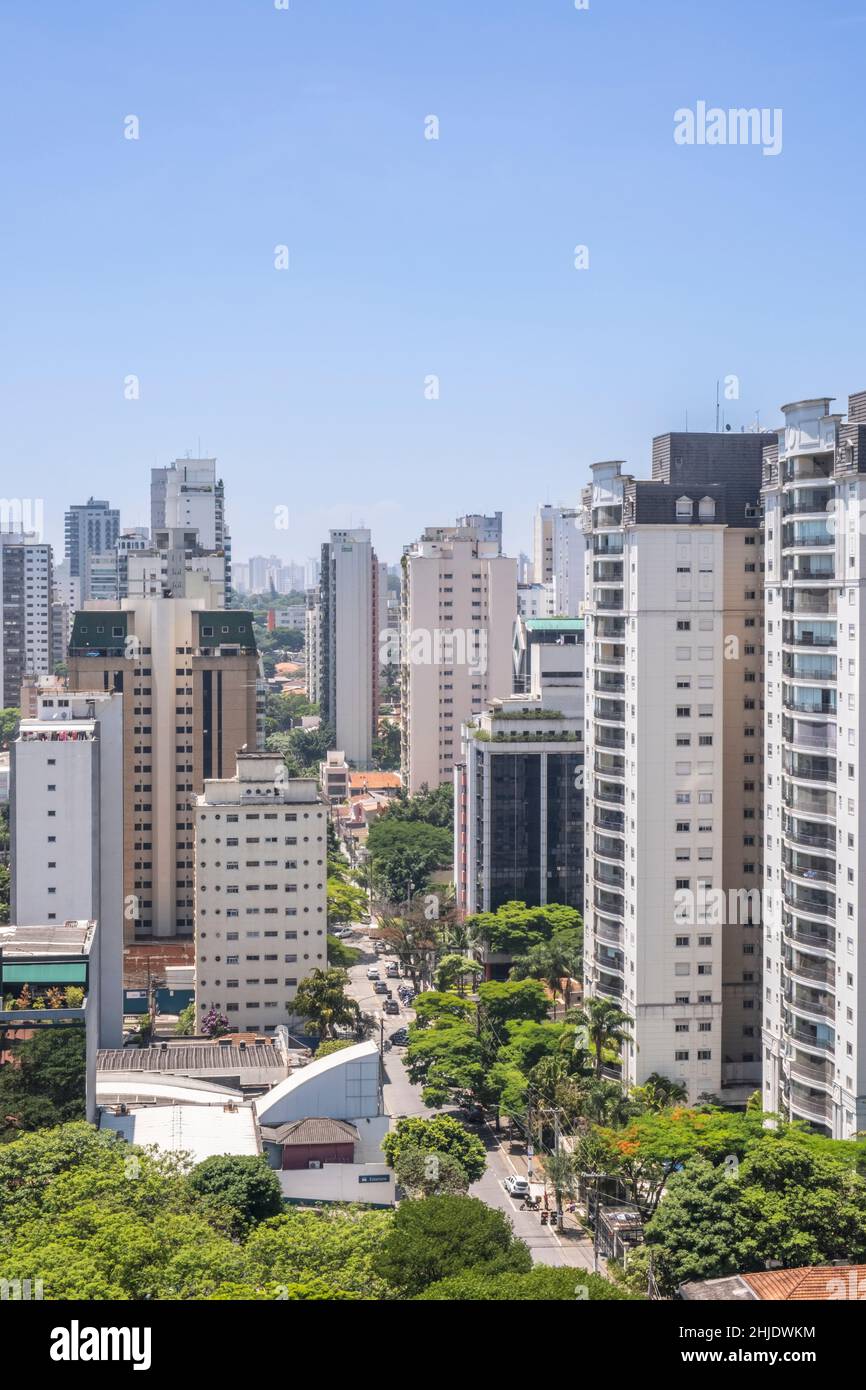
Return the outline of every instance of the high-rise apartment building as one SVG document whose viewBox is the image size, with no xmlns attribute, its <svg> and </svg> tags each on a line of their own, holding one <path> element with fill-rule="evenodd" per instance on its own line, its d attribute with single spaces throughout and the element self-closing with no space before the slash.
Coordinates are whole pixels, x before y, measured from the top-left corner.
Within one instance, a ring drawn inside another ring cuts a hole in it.
<svg viewBox="0 0 866 1390">
<path fill-rule="evenodd" d="M 323 544 L 318 609 L 318 676 L 320 713 L 323 723 L 334 726 L 336 746 L 357 769 L 369 768 L 377 725 L 380 652 L 379 566 L 368 529 L 331 530 L 329 542 Z"/>
<path fill-rule="evenodd" d="M 327 805 L 315 780 L 286 778 L 283 759 L 266 753 L 240 753 L 235 776 L 205 780 L 203 791 L 195 800 L 196 998 L 200 1017 L 212 1008 L 226 1015 L 236 1030 L 267 1033 L 294 1021 L 293 1003 L 298 985 L 312 970 L 326 968 Z"/>
<path fill-rule="evenodd" d="M 404 552 L 401 595 L 401 768 L 404 785 L 410 794 L 451 780 L 460 751 L 460 726 L 481 711 L 488 700 L 510 696 L 513 684 L 512 636 L 517 607 L 516 564 L 513 558 L 501 556 L 495 544 L 480 542 L 473 527 L 432 527 Z"/>
<path fill-rule="evenodd" d="M 759 495 L 764 435 L 668 434 L 653 441 L 652 480 L 634 480 L 616 462 L 595 464 L 585 497 L 588 550 L 586 565 L 586 794 L 585 903 L 587 992 L 615 999 L 633 1020 L 634 1042 L 623 1050 L 622 1080 L 635 1085 L 655 1071 L 682 1081 L 692 1101 L 705 1091 L 740 1104 L 760 1081 L 761 930 L 750 893 L 761 886 L 762 562 Z"/>
<path fill-rule="evenodd" d="M 462 727 L 462 759 L 455 769 L 455 881 L 458 910 L 466 914 L 494 911 L 507 901 L 520 900 L 533 907 L 555 902 L 583 909 L 584 811 L 584 623 L 577 619 L 545 623 L 544 640 L 531 643 L 530 692 L 495 701 Z M 506 960 L 489 957 L 484 961 L 492 974 L 508 969 Z"/>
<path fill-rule="evenodd" d="M 126 923 L 129 940 L 193 935 L 193 797 L 201 793 L 205 780 L 229 775 L 239 749 L 255 750 L 259 745 L 264 700 L 251 613 L 238 610 L 222 610 L 203 598 L 181 599 L 145 597 L 124 599 L 117 609 L 89 609 L 76 614 L 68 660 L 71 690 L 117 690 L 123 692 L 124 796 L 123 846 L 124 896 L 133 899 L 136 912 Z"/>
<path fill-rule="evenodd" d="M 81 602 L 100 596 L 92 592 L 91 557 L 112 552 L 120 530 L 120 510 L 111 508 L 108 501 L 89 498 L 87 503 L 71 505 L 65 516 L 65 557 L 69 565 L 69 576 L 80 580 Z"/>
<path fill-rule="evenodd" d="M 203 551 L 221 553 L 225 562 L 225 607 L 230 603 L 231 571 L 231 542 L 225 514 L 224 484 L 217 476 L 215 458 L 193 459 L 176 459 L 170 466 L 151 469 L 151 533 L 174 529 L 198 531 L 198 544 Z"/>
<path fill-rule="evenodd" d="M 859 789 L 864 777 L 864 578 L 866 571 L 863 516 L 866 499 L 866 391 L 849 397 L 848 418 L 830 411 L 831 397 L 807 400 L 783 406 L 784 424 L 764 454 L 766 668 L 763 1030 L 765 1107 L 808 1123 L 831 1137 L 849 1138 L 866 1126 L 866 955 L 862 933 L 866 864 Z"/>
<path fill-rule="evenodd" d="M 321 634 L 320 625 L 319 592 L 318 588 L 308 589 L 306 596 L 305 625 L 305 691 L 308 700 L 313 703 L 319 703 L 321 695 L 320 676 L 320 642 Z"/>
<path fill-rule="evenodd" d="M 193 528 L 167 528 L 155 530 L 151 541 L 144 547 L 129 551 L 125 556 L 125 591 L 129 597 L 157 596 L 179 598 L 190 598 L 212 592 L 216 606 L 225 607 L 226 591 L 226 558 L 222 551 L 205 550 L 200 543 L 198 532 Z"/>
<path fill-rule="evenodd" d="M 21 684 L 25 677 L 51 674 L 53 668 L 54 642 L 52 608 L 53 579 L 51 546 L 28 533 L 0 532 L 0 613 L 3 619 L 0 634 L 0 695 L 3 707 L 18 707 Z"/>
<path fill-rule="evenodd" d="M 124 930 L 123 865 L 123 695 L 114 691 L 67 691 L 51 682 L 35 689 L 36 717 L 22 719 L 17 739 L 12 745 L 10 805 L 11 857 L 12 862 L 11 919 L 21 927 L 45 925 L 48 932 L 80 917 L 98 923 L 102 971 L 116 982 L 116 998 L 103 991 L 103 1006 L 109 1011 L 100 1029 L 102 1047 L 122 1046 L 120 987 Z"/>
<path fill-rule="evenodd" d="M 533 526 L 532 578 L 535 583 L 544 583 L 554 580 L 554 528 L 559 509 L 549 504 L 539 504 L 534 515 Z"/>
</svg>

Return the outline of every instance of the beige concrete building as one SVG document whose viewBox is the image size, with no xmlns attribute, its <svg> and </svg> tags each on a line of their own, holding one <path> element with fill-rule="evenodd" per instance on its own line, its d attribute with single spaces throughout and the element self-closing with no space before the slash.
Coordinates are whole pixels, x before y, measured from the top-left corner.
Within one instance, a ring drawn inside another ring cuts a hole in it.
<svg viewBox="0 0 866 1390">
<path fill-rule="evenodd" d="M 404 784 L 411 795 L 450 780 L 455 763 L 460 759 L 460 725 L 479 713 L 489 699 L 510 697 L 513 677 L 512 636 L 517 609 L 516 560 L 501 555 L 495 543 L 479 541 L 473 527 L 430 528 L 403 555 L 401 626 L 401 694 L 402 728 L 401 768 Z"/>
<path fill-rule="evenodd" d="M 76 614 L 69 654 L 69 681 L 71 690 L 119 690 L 123 692 L 124 801 L 123 848 L 127 941 L 193 935 L 193 797 L 202 791 L 205 780 L 233 773 L 237 750 L 257 748 L 265 698 L 250 613 L 209 607 L 204 599 L 145 598 L 124 599 L 118 608 L 88 608 Z"/>
<path fill-rule="evenodd" d="M 327 804 L 313 779 L 287 779 L 283 759 L 266 753 L 240 753 L 234 777 L 206 779 L 203 791 L 195 800 L 196 1003 L 200 1020 L 212 1008 L 225 1014 L 235 1030 L 269 1033 L 294 1021 L 293 1003 L 298 983 L 313 970 L 326 968 L 327 897 Z"/>
</svg>

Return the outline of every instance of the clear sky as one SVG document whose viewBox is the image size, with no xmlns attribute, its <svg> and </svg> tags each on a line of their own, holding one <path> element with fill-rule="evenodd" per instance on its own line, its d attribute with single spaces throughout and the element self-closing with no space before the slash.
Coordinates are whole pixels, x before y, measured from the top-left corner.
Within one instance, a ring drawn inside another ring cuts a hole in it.
<svg viewBox="0 0 866 1390">
<path fill-rule="evenodd" d="M 716 378 L 739 377 L 740 399 L 724 405 L 731 425 L 776 424 L 783 401 L 866 388 L 863 346 L 866 5 L 852 0 L 595 0 L 582 12 L 569 0 L 290 0 L 286 11 L 265 0 L 5 0 L 0 10 L 0 275 L 0 494 L 44 498 L 48 538 L 62 543 L 62 510 L 92 493 L 121 506 L 123 525 L 148 522 L 149 467 L 199 449 L 220 459 L 237 559 L 262 551 L 299 559 L 316 552 L 330 525 L 369 524 L 381 556 L 393 561 L 425 524 L 451 523 L 458 511 L 503 509 L 508 549 L 529 548 L 531 510 L 538 501 L 576 501 L 592 460 L 619 457 L 646 475 L 652 434 L 679 427 L 713 428 Z M 783 109 L 783 152 L 767 158 L 759 147 L 680 147 L 673 141 L 674 111 L 697 104 Z M 274 507 L 289 506 L 289 531 L 274 529 Z M 589 269 L 574 269 L 576 244 L 589 246 Z M 439 377 L 439 400 L 425 400 L 425 377 Z M 274 269 L 277 245 L 289 247 L 289 270 Z M 124 399 L 124 380 L 139 377 L 140 399 Z M 140 139 L 123 138 L 128 115 L 140 120 Z M 429 115 L 439 118 L 439 140 L 423 138 Z"/>
</svg>

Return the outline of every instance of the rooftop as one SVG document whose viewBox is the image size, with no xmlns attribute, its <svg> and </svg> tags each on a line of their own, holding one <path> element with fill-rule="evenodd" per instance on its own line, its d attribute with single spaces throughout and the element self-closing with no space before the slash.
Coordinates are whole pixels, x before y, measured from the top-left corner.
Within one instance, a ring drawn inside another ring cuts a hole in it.
<svg viewBox="0 0 866 1390">
<path fill-rule="evenodd" d="M 274 1127 L 263 1126 L 261 1131 L 263 1139 L 286 1146 L 300 1146 L 354 1143 L 360 1140 L 359 1131 L 355 1125 L 349 1122 L 322 1117 L 309 1117 Z"/>
<path fill-rule="evenodd" d="M 81 919 L 46 925 L 0 925 L 0 951 L 5 958 L 24 958 L 88 956 L 91 947 L 96 924 L 92 921 Z"/>
<path fill-rule="evenodd" d="M 734 1275 L 718 1279 L 688 1282 L 677 1290 L 679 1298 L 692 1301 L 827 1301 L 862 1297 L 862 1291 L 866 1286 L 866 1265 L 836 1264 L 763 1271 Z"/>
<path fill-rule="evenodd" d="M 269 1043 L 263 1043 L 240 1046 L 208 1042 L 197 1044 L 171 1043 L 161 1046 L 100 1049 L 97 1054 L 97 1072 L 137 1072 L 156 1071 L 168 1073 L 187 1071 L 226 1073 L 249 1068 L 281 1068 L 284 1074 L 288 1064 L 287 1053 Z"/>
<path fill-rule="evenodd" d="M 153 1144 L 164 1150 L 174 1152 L 187 1151 L 195 1164 L 213 1155 L 257 1155 L 260 1151 L 252 1107 L 229 1102 L 223 1105 L 179 1104 L 148 1106 L 121 1114 L 102 1111 L 99 1128 L 113 1130 L 130 1143 L 141 1145 Z"/>
</svg>

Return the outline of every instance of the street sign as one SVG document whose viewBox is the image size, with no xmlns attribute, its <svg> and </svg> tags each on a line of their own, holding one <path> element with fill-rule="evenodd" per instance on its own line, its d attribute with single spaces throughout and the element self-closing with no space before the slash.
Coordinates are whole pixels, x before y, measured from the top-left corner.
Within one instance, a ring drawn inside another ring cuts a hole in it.
<svg viewBox="0 0 866 1390">
<path fill-rule="evenodd" d="M 371 1175 L 359 1175 L 358 1179 L 359 1183 L 388 1183 L 391 1179 L 390 1174 L 373 1174 Z"/>
</svg>

